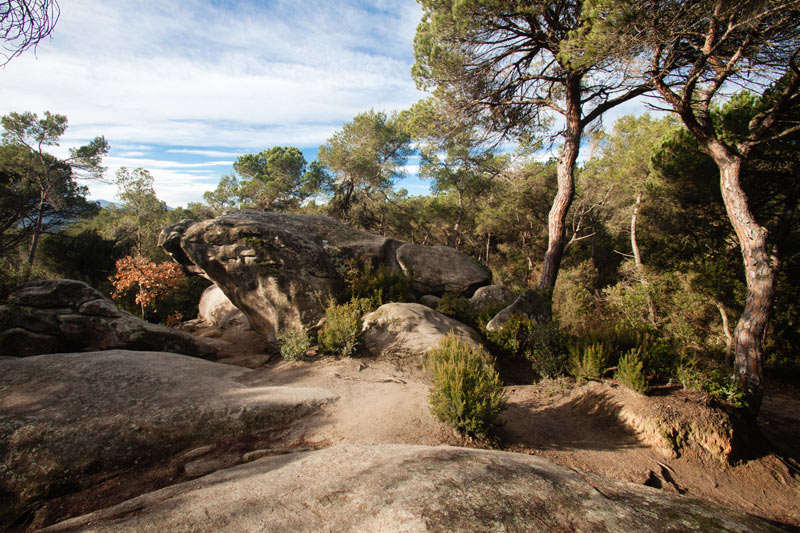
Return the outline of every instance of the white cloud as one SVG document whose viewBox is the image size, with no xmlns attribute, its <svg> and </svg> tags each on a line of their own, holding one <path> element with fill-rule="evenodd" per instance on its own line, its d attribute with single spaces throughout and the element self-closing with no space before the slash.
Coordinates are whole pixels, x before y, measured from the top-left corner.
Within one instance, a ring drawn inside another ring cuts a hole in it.
<svg viewBox="0 0 800 533">
<path fill-rule="evenodd" d="M 63 144 L 73 146 L 104 134 L 116 158 L 136 158 L 156 150 L 185 162 L 192 156 L 226 158 L 276 145 L 317 146 L 357 113 L 367 109 L 391 110 L 407 107 L 421 96 L 410 77 L 413 34 L 422 12 L 413 0 L 332 2 L 320 0 L 278 0 L 267 3 L 188 0 L 176 3 L 153 0 L 71 0 L 62 4 L 62 15 L 51 40 L 40 44 L 37 56 L 29 53 L 13 60 L 0 74 L 0 113 L 49 110 L 67 115 L 71 123 Z M 182 165 L 160 165 L 152 168 L 190 168 Z M 120 163 L 109 158 L 108 167 Z"/>
<path fill-rule="evenodd" d="M 237 157 L 242 154 L 237 153 L 214 150 L 188 149 L 169 149 L 165 151 L 168 153 L 190 154 L 193 155 L 201 155 L 209 157 Z"/>
</svg>

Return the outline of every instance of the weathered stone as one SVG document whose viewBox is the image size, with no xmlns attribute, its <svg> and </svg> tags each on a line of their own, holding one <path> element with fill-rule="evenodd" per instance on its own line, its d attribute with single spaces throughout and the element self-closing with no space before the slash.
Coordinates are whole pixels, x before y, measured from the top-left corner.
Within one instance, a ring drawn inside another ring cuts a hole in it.
<svg viewBox="0 0 800 533">
<path fill-rule="evenodd" d="M 343 277 L 349 259 L 361 263 L 386 264 L 396 269 L 395 252 L 400 242 L 348 227 L 329 217 L 244 210 L 230 213 L 186 227 L 170 226 L 163 230 L 160 239 L 165 250 L 190 270 L 198 268 L 219 286 L 232 303 L 246 315 L 252 327 L 267 339 L 275 339 L 279 331 L 299 327 L 313 327 L 323 315 L 327 295 L 339 295 L 344 290 Z"/>
<path fill-rule="evenodd" d="M 91 482 L 91 475 L 116 471 L 167 457 L 187 448 L 261 433 L 311 413 L 337 397 L 323 389 L 276 387 L 249 387 L 238 381 L 251 370 L 169 353 L 114 350 L 73 354 L 53 354 L 0 361 L 0 523 L 23 504 L 62 487 L 80 487 Z"/>
<path fill-rule="evenodd" d="M 166 351 L 208 358 L 215 356 L 217 350 L 212 344 L 181 331 L 146 322 L 118 309 L 116 305 L 87 284 L 74 280 L 44 280 L 29 283 L 20 287 L 9 296 L 10 305 L 0 306 L 0 355 L 20 357 L 48 353 L 111 349 L 128 349 Z"/>
<path fill-rule="evenodd" d="M 477 287 L 489 283 L 492 274 L 487 269 L 464 254 L 450 248 L 412 245 L 349 227 L 329 217 L 243 210 L 228 213 L 214 219 L 191 224 L 184 221 L 163 230 L 158 241 L 187 272 L 198 272 L 216 283 L 231 302 L 246 315 L 251 326 L 266 339 L 275 339 L 278 332 L 299 327 L 312 328 L 319 324 L 328 296 L 340 297 L 344 289 L 344 275 L 350 263 L 384 265 L 395 271 L 401 270 L 415 278 L 415 285 L 421 292 L 438 293 L 453 291 L 470 295 Z"/>
<path fill-rule="evenodd" d="M 449 291 L 469 296 L 479 287 L 486 285 L 491 282 L 491 271 L 465 254 L 449 247 L 443 246 L 426 246 L 414 244 L 404 244 L 397 249 L 396 255 L 398 264 L 409 277 L 413 278 L 415 287 L 422 292 L 440 294 Z"/>
<path fill-rule="evenodd" d="M 77 310 L 82 303 L 105 298 L 101 293 L 84 282 L 66 279 L 55 279 L 53 280 L 44 280 L 26 283 L 15 290 L 8 298 L 8 302 L 13 305 L 51 309 L 66 308 Z"/>
<path fill-rule="evenodd" d="M 205 289 L 201 295 L 198 307 L 199 315 L 205 322 L 218 328 L 224 330 L 230 329 L 240 331 L 248 330 L 252 329 L 247 318 L 242 311 L 235 307 L 221 289 L 220 287 L 215 284 Z"/>
<path fill-rule="evenodd" d="M 234 465 L 239 462 L 239 456 L 230 454 L 225 456 L 206 459 L 200 459 L 184 464 L 184 472 L 187 477 L 192 478 L 199 477 Z"/>
<path fill-rule="evenodd" d="M 486 328 L 489 331 L 501 331 L 507 321 L 513 316 L 520 316 L 540 321 L 548 321 L 551 317 L 550 304 L 548 295 L 541 291 L 531 290 L 526 290 L 514 300 L 515 301 L 499 312 L 487 323 Z"/>
<path fill-rule="evenodd" d="M 453 331 L 469 344 L 476 347 L 481 347 L 480 337 L 473 329 L 422 304 L 412 303 L 391 303 L 385 304 L 363 318 L 362 325 L 362 336 L 364 347 L 374 355 L 405 358 L 412 357 L 421 357 L 440 343 L 441 339 Z"/>
<path fill-rule="evenodd" d="M 516 295 L 510 290 L 502 285 L 490 285 L 478 288 L 470 299 L 470 302 L 475 310 L 479 313 L 485 310 L 500 307 L 504 308 L 514 302 Z"/>
<path fill-rule="evenodd" d="M 579 532 L 682 531 L 759 532 L 782 531 L 768 522 L 713 504 L 556 465 L 540 457 L 504 452 L 461 448 L 402 445 L 341 445 L 318 451 L 265 458 L 132 499 L 118 505 L 55 525 L 42 531 L 182 532 L 187 531 L 402 531 L 409 532 L 458 531 Z"/>
</svg>

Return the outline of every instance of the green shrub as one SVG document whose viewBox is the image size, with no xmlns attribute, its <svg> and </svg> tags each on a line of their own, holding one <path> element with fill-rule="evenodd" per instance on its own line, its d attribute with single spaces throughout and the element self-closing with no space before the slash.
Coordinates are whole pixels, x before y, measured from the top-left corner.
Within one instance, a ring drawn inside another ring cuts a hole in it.
<svg viewBox="0 0 800 533">
<path fill-rule="evenodd" d="M 644 364 L 640 357 L 639 349 L 631 349 L 622 356 L 619 360 L 615 376 L 618 381 L 628 388 L 636 392 L 644 394 L 647 391 L 648 387 L 644 372 Z"/>
<path fill-rule="evenodd" d="M 554 378 L 565 374 L 567 370 L 569 354 L 566 336 L 561 332 L 557 323 L 553 322 L 538 323 L 535 320 L 513 315 L 498 332 L 487 332 L 488 340 L 498 352 L 507 357 L 521 357 L 531 361 L 534 371 L 542 378 Z"/>
<path fill-rule="evenodd" d="M 383 264 L 375 267 L 369 262 L 359 266 L 353 259 L 347 262 L 345 274 L 345 299 L 350 300 L 360 298 L 365 298 L 373 300 L 375 309 L 386 302 L 411 302 L 415 301 L 413 285 L 413 280 L 400 271 L 395 271 Z"/>
<path fill-rule="evenodd" d="M 436 308 L 437 311 L 454 319 L 460 322 L 471 326 L 475 325 L 477 314 L 470 300 L 453 292 L 445 292 L 443 295 Z"/>
<path fill-rule="evenodd" d="M 726 402 L 737 408 L 744 408 L 749 405 L 750 399 L 748 393 L 733 380 L 729 371 L 725 373 L 723 369 L 701 364 L 696 360 L 683 360 L 675 372 L 676 379 L 683 385 L 684 389 L 690 389 L 705 392 L 712 399 Z"/>
<path fill-rule="evenodd" d="M 429 402 L 433 414 L 440 420 L 467 434 L 484 437 L 496 424 L 496 418 L 506 405 L 506 399 L 501 380 L 494 367 L 494 362 L 488 354 L 465 343 L 453 333 L 441 340 L 440 345 L 429 353 L 427 363 L 433 374 L 433 384 L 429 397 Z"/>
<path fill-rule="evenodd" d="M 678 359 L 677 354 L 672 345 L 664 339 L 653 332 L 647 331 L 642 331 L 637 334 L 636 348 L 639 357 L 643 364 L 644 373 L 649 376 L 652 380 L 657 380 L 661 382 L 666 382 L 672 378 L 675 374 Z"/>
<path fill-rule="evenodd" d="M 343 304 L 337 304 L 332 297 L 328 303 L 325 315 L 326 320 L 324 326 L 318 333 L 318 343 L 321 351 L 328 354 L 347 357 L 353 355 L 357 347 L 361 324 L 361 317 L 372 309 L 373 303 L 370 299 L 364 298 L 355 299 Z"/>
<path fill-rule="evenodd" d="M 280 348 L 280 352 L 283 358 L 287 360 L 294 361 L 302 360 L 305 356 L 307 351 L 311 346 L 311 339 L 304 328 L 294 328 L 285 331 L 278 335 L 278 340 L 281 344 Z"/>
<path fill-rule="evenodd" d="M 578 384 L 582 384 L 585 380 L 597 380 L 601 378 L 605 371 L 606 367 L 606 361 L 605 346 L 600 343 L 595 343 L 582 348 L 574 345 L 569 347 L 570 355 L 570 373 L 577 379 Z"/>
</svg>

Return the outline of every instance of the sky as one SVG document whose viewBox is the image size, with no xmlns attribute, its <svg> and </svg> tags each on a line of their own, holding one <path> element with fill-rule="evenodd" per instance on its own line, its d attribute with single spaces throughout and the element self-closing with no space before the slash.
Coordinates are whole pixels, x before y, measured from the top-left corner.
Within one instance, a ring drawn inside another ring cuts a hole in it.
<svg viewBox="0 0 800 533">
<path fill-rule="evenodd" d="M 85 143 L 103 134 L 112 148 L 104 163 L 112 180 L 118 167 L 145 168 L 154 176 L 157 196 L 173 208 L 202 200 L 203 191 L 214 189 L 221 175 L 232 172 L 232 163 L 239 155 L 257 152 L 273 146 L 297 146 L 311 162 L 319 146 L 359 112 L 403 110 L 425 95 L 417 90 L 409 73 L 413 60 L 413 37 L 422 12 L 414 0 L 285 0 L 249 1 L 213 0 L 60 0 L 61 16 L 51 38 L 11 61 L 0 73 L 0 113 L 32 111 L 41 115 L 46 110 L 68 116 L 69 128 L 55 154 Z M 116 186 L 88 181 L 91 199 L 115 200 Z M 410 178 L 399 184 L 413 194 L 427 193 L 427 185 L 414 177 L 414 160 L 409 161 Z"/>
<path fill-rule="evenodd" d="M 116 200 L 113 178 L 120 167 L 148 169 L 154 177 L 157 196 L 173 208 L 202 200 L 203 192 L 214 189 L 222 175 L 230 173 L 236 157 L 276 146 L 297 146 L 309 162 L 316 157 L 318 147 L 359 112 L 404 110 L 426 94 L 416 90 L 410 71 L 413 61 L 413 36 L 423 13 L 414 0 L 112 0 L 59 0 L 61 15 L 52 36 L 0 69 L 0 113 L 32 111 L 42 116 L 45 110 L 66 115 L 70 125 L 54 155 L 67 156 L 68 150 L 103 134 L 112 148 L 104 162 L 108 183 L 88 182 L 90 199 Z M 429 194 L 429 184 L 417 178 L 418 160 L 409 158 L 406 178 L 395 185 L 413 194 Z M 629 102 L 610 111 L 604 122 L 608 127 L 618 115 L 643 111 L 641 102 Z M 553 152 L 540 154 L 543 159 L 553 156 Z"/>
</svg>

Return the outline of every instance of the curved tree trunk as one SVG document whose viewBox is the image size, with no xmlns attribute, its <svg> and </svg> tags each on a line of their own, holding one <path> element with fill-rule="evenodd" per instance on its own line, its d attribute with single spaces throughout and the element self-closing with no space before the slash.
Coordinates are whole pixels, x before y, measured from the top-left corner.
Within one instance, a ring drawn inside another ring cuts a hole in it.
<svg viewBox="0 0 800 533">
<path fill-rule="evenodd" d="M 566 131 L 564 137 L 564 142 L 557 166 L 557 172 L 558 190 L 553 202 L 548 218 L 548 248 L 545 254 L 541 277 L 539 284 L 539 289 L 553 291 L 566 243 L 566 218 L 574 196 L 574 171 L 579 151 L 582 132 L 581 124 L 580 87 L 580 78 L 574 77 L 568 79 L 566 86 L 567 91 L 566 106 Z"/>
<path fill-rule="evenodd" d="M 742 158 L 729 153 L 722 154 L 712 148 L 711 152 L 720 168 L 721 190 L 727 213 L 739 240 L 746 274 L 747 294 L 744 310 L 734 331 L 735 347 L 735 380 L 752 395 L 751 411 L 755 414 L 759 409 L 763 392 L 762 341 L 766 330 L 773 297 L 776 274 L 778 267 L 778 257 L 770 252 L 767 242 L 768 231 L 755 220 L 749 208 L 747 197 L 741 186 L 740 179 L 742 164 Z"/>
<path fill-rule="evenodd" d="M 733 336 L 730 331 L 728 315 L 724 305 L 718 300 L 713 301 L 720 313 L 723 329 L 723 333 L 726 339 L 725 360 L 727 364 L 733 363 Z"/>
</svg>

